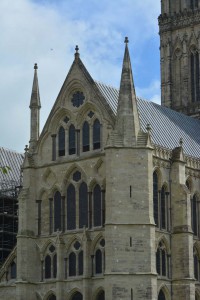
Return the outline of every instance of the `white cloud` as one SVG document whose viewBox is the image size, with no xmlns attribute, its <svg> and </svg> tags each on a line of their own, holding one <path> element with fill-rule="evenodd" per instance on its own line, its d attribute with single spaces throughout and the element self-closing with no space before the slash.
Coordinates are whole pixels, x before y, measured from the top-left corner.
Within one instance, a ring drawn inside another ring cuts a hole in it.
<svg viewBox="0 0 200 300">
<path fill-rule="evenodd" d="M 150 85 L 144 88 L 142 88 L 136 87 L 136 91 L 137 95 L 138 96 L 142 98 L 156 103 L 159 104 L 161 103 L 160 88 L 160 82 L 159 80 L 155 80 L 150 83 Z"/>
<path fill-rule="evenodd" d="M 124 36 L 128 34 L 130 42 L 129 46 L 136 74 L 142 69 L 143 60 L 141 56 L 141 49 L 145 47 L 147 42 L 157 34 L 157 17 L 159 10 L 159 1 L 151 0 L 100 0 L 47 1 L 16 0 L 0 0 L 0 18 L 1 38 L 0 57 L 1 55 L 0 72 L 1 87 L 0 95 L 1 119 L 0 128 L 1 146 L 23 151 L 24 146 L 29 140 L 29 105 L 33 76 L 33 66 L 36 61 L 39 67 L 38 74 L 42 106 L 41 113 L 41 125 L 43 126 L 46 119 L 63 83 L 73 59 L 74 48 L 77 43 L 80 49 L 81 58 L 94 79 L 99 80 L 117 87 L 119 84 L 124 47 L 123 42 Z M 155 97 L 158 93 L 153 94 L 147 95 L 147 98 Z M 145 90 L 142 83 L 140 88 Z"/>
</svg>

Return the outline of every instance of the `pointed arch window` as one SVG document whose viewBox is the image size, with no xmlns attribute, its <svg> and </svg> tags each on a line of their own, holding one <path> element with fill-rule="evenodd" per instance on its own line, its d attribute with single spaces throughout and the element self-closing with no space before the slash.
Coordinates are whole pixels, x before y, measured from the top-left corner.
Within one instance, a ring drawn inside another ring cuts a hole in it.
<svg viewBox="0 0 200 300">
<path fill-rule="evenodd" d="M 98 274 L 102 274 L 102 253 L 100 249 L 98 249 L 95 254 L 95 273 Z"/>
<path fill-rule="evenodd" d="M 97 185 L 99 184 L 95 185 L 93 192 L 93 223 L 94 227 L 101 226 L 102 226 L 102 204 L 101 193 L 101 189 L 99 185 Z"/>
<path fill-rule="evenodd" d="M 101 239 L 97 245 L 96 244 L 94 255 L 93 254 L 92 259 L 94 274 L 98 275 L 99 274 L 103 274 L 103 273 L 105 269 L 105 240 L 103 239 Z M 93 260 L 94 257 L 94 262 Z"/>
<path fill-rule="evenodd" d="M 69 278 L 71 276 L 82 276 L 83 274 L 84 268 L 83 270 L 84 264 L 83 254 L 84 255 L 81 245 L 77 240 L 71 247 L 71 252 L 69 256 L 68 263 L 68 272 L 67 271 L 66 270 L 66 275 L 67 273 L 69 274 Z"/>
<path fill-rule="evenodd" d="M 192 102 L 195 102 L 200 101 L 200 90 L 199 74 L 199 55 L 198 51 L 195 49 L 193 49 L 190 56 L 191 70 L 191 94 Z"/>
<path fill-rule="evenodd" d="M 16 279 L 16 270 L 17 272 L 16 267 L 16 263 L 13 261 L 10 266 L 10 278 L 12 279 Z"/>
<path fill-rule="evenodd" d="M 49 296 L 48 299 L 49 300 L 56 300 L 56 296 L 53 294 Z"/>
<path fill-rule="evenodd" d="M 67 189 L 67 228 L 68 230 L 72 230 L 76 228 L 76 196 L 75 187 L 71 184 L 70 184 Z"/>
<path fill-rule="evenodd" d="M 158 296 L 158 300 L 166 300 L 166 298 L 164 293 L 161 289 Z"/>
<path fill-rule="evenodd" d="M 46 253 L 45 259 L 44 262 L 44 277 L 45 279 L 56 278 L 57 276 L 57 261 L 56 248 L 52 245 L 50 245 Z"/>
<path fill-rule="evenodd" d="M 58 155 L 61 156 L 65 156 L 65 131 L 63 127 L 62 126 L 59 128 L 58 137 Z"/>
<path fill-rule="evenodd" d="M 197 195 L 194 195 L 191 201 L 191 211 L 192 217 L 191 215 L 192 225 L 192 229 L 195 236 L 199 236 L 199 224 L 200 226 L 199 221 L 199 203 Z"/>
<path fill-rule="evenodd" d="M 75 128 L 73 124 L 71 124 L 69 128 L 69 155 L 72 155 L 76 153 L 76 133 Z"/>
<path fill-rule="evenodd" d="M 89 125 L 87 121 L 85 121 L 82 128 L 82 151 L 85 152 L 89 151 L 90 149 L 90 130 Z"/>
<path fill-rule="evenodd" d="M 100 291 L 97 296 L 96 300 L 105 300 L 105 292 L 104 291 Z"/>
<path fill-rule="evenodd" d="M 84 263 L 83 258 L 83 251 L 80 251 L 78 255 L 78 275 L 83 275 L 83 261 Z"/>
<path fill-rule="evenodd" d="M 45 278 L 47 279 L 51 278 L 51 258 L 48 254 L 45 258 Z"/>
<path fill-rule="evenodd" d="M 166 186 L 163 186 L 161 190 L 161 194 L 160 209 L 160 228 L 163 229 L 167 229 L 168 213 L 167 214 L 168 210 L 167 191 Z"/>
<path fill-rule="evenodd" d="M 86 183 L 82 182 L 79 189 L 79 228 L 88 227 L 88 191 Z"/>
<path fill-rule="evenodd" d="M 54 231 L 61 231 L 61 196 L 60 192 L 57 191 L 54 196 Z"/>
<path fill-rule="evenodd" d="M 165 277 L 168 277 L 168 257 L 166 248 L 164 243 L 162 242 L 160 242 L 158 248 L 157 247 L 156 258 L 156 267 L 158 275 Z"/>
<path fill-rule="evenodd" d="M 100 123 L 98 119 L 97 118 L 94 122 L 93 127 L 93 147 L 94 151 L 96 149 L 100 149 L 101 147 L 101 127 Z"/>
<path fill-rule="evenodd" d="M 193 250 L 193 254 L 194 270 L 194 278 L 199 281 L 200 281 L 200 264 L 199 257 L 196 247 L 194 247 Z"/>
<path fill-rule="evenodd" d="M 71 299 L 72 300 L 83 300 L 83 297 L 81 293 L 80 292 L 76 292 Z"/>
<path fill-rule="evenodd" d="M 154 172 L 153 175 L 153 199 L 154 215 L 154 220 L 157 227 L 159 226 L 158 219 L 158 213 L 159 209 L 158 202 L 158 177 L 157 172 Z"/>
</svg>

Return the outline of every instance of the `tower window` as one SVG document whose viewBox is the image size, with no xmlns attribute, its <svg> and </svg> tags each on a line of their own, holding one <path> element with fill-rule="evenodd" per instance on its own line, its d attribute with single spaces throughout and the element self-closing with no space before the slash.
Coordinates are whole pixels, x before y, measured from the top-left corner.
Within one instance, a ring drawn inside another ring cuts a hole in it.
<svg viewBox="0 0 200 300">
<path fill-rule="evenodd" d="M 58 152 L 59 156 L 64 156 L 65 154 L 65 131 L 63 127 L 61 126 L 59 130 L 58 137 L 58 144 L 59 148 Z"/>
<path fill-rule="evenodd" d="M 199 52 L 198 54 L 197 50 L 193 50 L 195 51 L 192 51 L 191 56 L 191 91 L 192 102 L 196 102 L 200 100 L 199 98 L 200 94 L 199 87 L 200 89 L 199 74 Z"/>
</svg>

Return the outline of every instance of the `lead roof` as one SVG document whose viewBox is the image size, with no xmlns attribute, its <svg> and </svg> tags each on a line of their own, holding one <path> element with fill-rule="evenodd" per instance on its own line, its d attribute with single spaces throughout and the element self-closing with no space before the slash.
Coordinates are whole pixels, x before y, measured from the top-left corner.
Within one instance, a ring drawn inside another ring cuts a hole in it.
<svg viewBox="0 0 200 300">
<path fill-rule="evenodd" d="M 171 150 L 179 146 L 180 139 L 184 140 L 183 141 L 183 146 L 184 154 L 192 157 L 199 158 L 200 154 L 200 121 L 191 117 L 185 115 L 168 108 L 146 100 L 137 97 L 137 105 L 139 116 L 141 129 L 145 132 L 148 123 L 151 127 L 151 135 L 153 144 L 161 147 L 166 148 Z M 119 90 L 115 88 L 96 81 L 96 85 L 110 106 L 116 116 L 117 111 L 117 107 L 119 92 Z"/>
</svg>

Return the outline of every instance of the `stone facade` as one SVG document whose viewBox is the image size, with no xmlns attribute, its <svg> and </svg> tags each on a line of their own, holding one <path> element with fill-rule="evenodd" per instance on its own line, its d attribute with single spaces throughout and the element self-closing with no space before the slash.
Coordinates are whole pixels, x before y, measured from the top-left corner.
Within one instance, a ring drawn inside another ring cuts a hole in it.
<svg viewBox="0 0 200 300">
<path fill-rule="evenodd" d="M 16 247 L 12 252 L 0 271 L 0 300 L 9 300 L 123 300 L 200 300 L 200 212 L 199 208 L 200 174 L 200 157 L 193 157 L 184 153 L 184 141 L 180 140 L 177 147 L 166 148 L 163 143 L 157 144 L 153 142 L 155 134 L 148 123 L 146 130 L 142 130 L 137 98 L 135 92 L 128 46 L 128 39 L 126 38 L 118 103 L 116 112 L 108 101 L 110 88 L 105 87 L 105 94 L 99 89 L 82 62 L 77 47 L 74 60 L 56 101 L 39 137 L 39 121 L 40 101 L 36 65 L 34 76 L 30 107 L 31 111 L 31 137 L 29 146 L 25 150 L 25 157 L 23 165 L 23 187 L 19 199 L 19 228 Z M 162 104 L 179 110 L 181 99 L 185 98 L 186 108 L 190 110 L 188 85 L 184 96 L 175 91 L 171 81 L 166 80 L 165 74 L 174 67 L 174 63 L 169 36 L 175 41 L 178 29 L 167 22 L 171 10 L 180 9 L 184 14 L 189 2 L 177 1 L 177 6 L 172 8 L 173 1 L 165 0 L 162 4 L 162 14 L 160 18 L 162 81 Z M 184 23 L 186 27 L 180 26 L 180 39 L 184 39 L 182 32 L 191 30 L 191 24 Z M 190 132 L 191 144 L 200 139 Z M 178 47 L 184 52 L 184 42 Z M 198 21 L 195 25 L 196 32 L 200 26 Z M 166 56 L 170 63 L 166 68 Z M 199 120 L 193 120 L 198 128 Z M 177 112 L 177 118 L 183 118 Z M 157 127 L 161 130 L 159 121 Z M 181 10 L 178 3 L 182 3 Z M 185 117 L 188 121 L 192 117 Z"/>
</svg>

